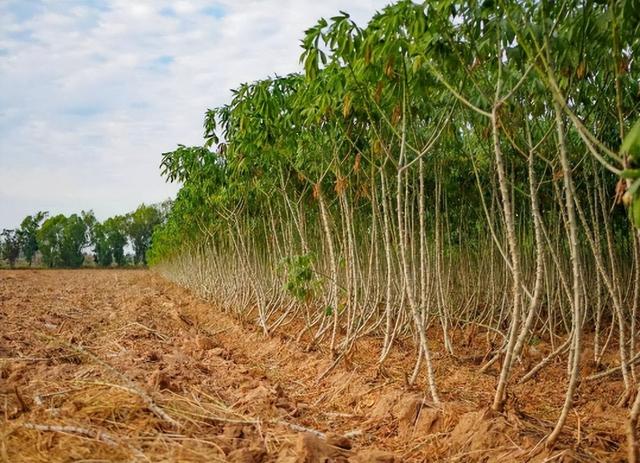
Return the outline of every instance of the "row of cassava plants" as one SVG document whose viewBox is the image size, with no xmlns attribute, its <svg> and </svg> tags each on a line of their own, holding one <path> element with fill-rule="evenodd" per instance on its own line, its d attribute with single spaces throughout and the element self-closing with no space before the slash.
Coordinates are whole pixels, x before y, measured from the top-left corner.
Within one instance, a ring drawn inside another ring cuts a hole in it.
<svg viewBox="0 0 640 463">
<path fill-rule="evenodd" d="M 567 419 L 579 384 L 585 331 L 594 332 L 593 361 L 599 365 L 606 353 L 616 351 L 625 391 L 619 403 L 630 403 L 636 393 L 637 315 L 640 293 L 639 243 L 630 218 L 640 217 L 635 162 L 640 156 L 640 125 L 633 126 L 640 106 L 639 14 L 632 1 L 567 2 L 518 2 L 402 1 L 386 8 L 361 28 L 344 12 L 309 29 L 302 41 L 305 74 L 271 78 L 238 87 L 230 103 L 206 113 L 204 147 L 180 147 L 162 158 L 163 175 L 183 184 L 166 225 L 155 236 L 151 256 L 162 271 L 243 316 L 254 318 L 266 334 L 302 319 L 314 344 L 325 342 L 337 363 L 363 335 L 377 335 L 383 340 L 378 359 L 382 365 L 398 339 L 410 336 L 416 341 L 416 359 L 410 382 L 424 374 L 434 404 L 441 402 L 431 349 L 436 338 L 443 351 L 455 355 L 462 345 L 461 327 L 487 336 L 493 347 L 480 368 L 486 370 L 495 364 L 500 370 L 492 407 L 502 412 L 510 383 L 528 380 L 558 357 L 567 361 L 566 401 L 546 444 L 554 445 Z M 548 340 L 552 352 L 539 363 L 520 367 L 530 345 L 540 339 Z M 634 426 L 630 427 L 630 458 L 638 460 Z M 635 426 L 640 408 L 640 398 L 633 404 L 630 423 Z M 588 379 L 610 377 L 612 371 Z"/>
</svg>

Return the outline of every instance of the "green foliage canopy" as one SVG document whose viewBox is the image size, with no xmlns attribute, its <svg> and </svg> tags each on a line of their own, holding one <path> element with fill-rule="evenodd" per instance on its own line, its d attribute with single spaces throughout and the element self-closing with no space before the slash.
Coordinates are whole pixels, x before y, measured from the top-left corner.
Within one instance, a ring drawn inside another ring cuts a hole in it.
<svg viewBox="0 0 640 463">
<path fill-rule="evenodd" d="M 20 236 L 17 230 L 8 229 L 4 229 L 0 235 L 0 256 L 8 261 L 11 268 L 13 268 L 20 253 L 20 247 L 21 243 Z"/>
<path fill-rule="evenodd" d="M 39 248 L 37 238 L 37 232 L 41 224 L 47 217 L 48 213 L 40 211 L 34 215 L 28 215 L 22 222 L 20 226 L 19 232 L 21 244 L 21 248 L 28 265 L 31 266 L 34 257 Z"/>
</svg>

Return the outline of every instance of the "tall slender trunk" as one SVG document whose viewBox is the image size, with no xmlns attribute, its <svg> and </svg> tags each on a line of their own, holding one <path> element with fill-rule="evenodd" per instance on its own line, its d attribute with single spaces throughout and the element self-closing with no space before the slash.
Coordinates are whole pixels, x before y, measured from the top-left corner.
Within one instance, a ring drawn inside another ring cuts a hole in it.
<svg viewBox="0 0 640 463">
<path fill-rule="evenodd" d="M 496 104 L 492 110 L 491 117 L 494 151 L 498 176 L 499 185 L 502 201 L 506 232 L 510 258 L 512 281 L 512 301 L 511 324 L 505 351 L 505 356 L 492 407 L 496 411 L 503 411 L 507 385 L 509 380 L 513 354 L 517 340 L 517 336 L 520 329 L 521 309 L 521 282 L 522 282 L 519 251 L 517 246 L 516 231 L 510 193 L 507 182 L 505 166 L 500 143 L 498 113 L 500 104 Z"/>
<path fill-rule="evenodd" d="M 536 261 L 534 290 L 529 305 L 527 317 L 524 323 L 514 349 L 514 358 L 519 357 L 525 343 L 532 327 L 538 308 L 542 294 L 544 273 L 544 247 L 542 232 L 542 219 L 538 196 L 538 184 L 535 171 L 534 160 L 534 153 L 530 150 L 528 161 L 529 189 L 531 208 L 533 219 L 535 246 L 535 263 Z M 529 146 L 531 146 L 531 140 L 529 140 Z"/>
<path fill-rule="evenodd" d="M 410 267 L 407 254 L 407 238 L 405 228 L 405 205 L 403 205 L 403 187 L 404 183 L 403 178 L 404 165 L 406 154 L 406 95 L 403 90 L 403 107 L 400 155 L 398 164 L 396 201 L 397 213 L 398 240 L 402 265 L 402 271 L 405 284 L 405 289 L 415 327 L 417 331 L 424 356 L 427 369 L 427 378 L 433 402 L 440 405 L 440 401 L 436 385 L 432 362 L 424 325 L 417 306 L 411 282 Z"/>
<path fill-rule="evenodd" d="M 391 237 L 389 215 L 389 211 L 386 175 L 383 166 L 380 171 L 382 196 L 383 234 L 386 270 L 385 303 L 385 335 L 383 347 L 380 357 L 379 362 L 382 363 L 386 357 L 391 347 L 393 322 L 392 303 L 393 262 L 391 255 Z"/>
<path fill-rule="evenodd" d="M 316 186 L 316 192 L 320 210 L 321 219 L 327 247 L 329 253 L 330 267 L 330 294 L 329 299 L 331 306 L 333 321 L 332 332 L 330 344 L 331 355 L 335 354 L 335 345 L 338 323 L 339 288 L 338 283 L 338 271 L 335 253 L 333 237 L 329 220 L 328 213 L 320 182 Z"/>
<path fill-rule="evenodd" d="M 564 124 L 562 118 L 562 110 L 559 102 L 554 98 L 554 106 L 556 118 L 556 125 L 558 146 L 561 164 L 563 171 L 563 183 L 565 191 L 566 210 L 568 219 L 570 256 L 573 281 L 573 295 L 572 306 L 573 310 L 572 329 L 573 340 L 570 351 L 571 364 L 569 382 L 563 407 L 555 427 L 547 439 L 547 446 L 552 447 L 555 443 L 566 421 L 568 415 L 573 405 L 575 391 L 577 387 L 580 371 L 580 356 L 582 340 L 582 277 L 578 238 L 578 224 L 576 216 L 574 197 L 574 189 L 571 166 L 567 156 L 564 129 Z"/>
</svg>

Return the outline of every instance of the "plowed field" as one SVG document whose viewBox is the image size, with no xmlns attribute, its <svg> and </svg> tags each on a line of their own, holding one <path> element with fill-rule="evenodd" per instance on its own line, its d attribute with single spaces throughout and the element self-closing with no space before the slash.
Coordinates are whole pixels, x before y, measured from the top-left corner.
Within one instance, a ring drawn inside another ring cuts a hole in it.
<svg viewBox="0 0 640 463">
<path fill-rule="evenodd" d="M 0 272 L 0 460 L 7 462 L 129 461 L 336 462 L 465 461 L 623 461 L 625 453 L 624 432 L 626 408 L 614 406 L 622 389 L 618 380 L 581 384 L 577 406 L 557 448 L 548 451 L 538 444 L 551 429 L 564 397 L 566 362 L 551 366 L 535 380 L 514 388 L 506 415 L 492 414 L 488 409 L 496 379 L 497 369 L 480 375 L 479 365 L 471 360 L 481 347 L 470 345 L 468 351 L 455 358 L 441 354 L 434 334 L 437 374 L 444 405 L 438 409 L 429 402 L 424 384 L 407 387 L 405 372 L 411 372 L 415 356 L 410 343 L 401 341 L 382 370 L 376 364 L 380 340 L 364 339 L 355 350 L 326 373 L 333 363 L 322 349 L 310 350 L 293 329 L 267 337 L 249 321 L 237 320 L 149 271 L 127 270 L 24 270 Z"/>
</svg>

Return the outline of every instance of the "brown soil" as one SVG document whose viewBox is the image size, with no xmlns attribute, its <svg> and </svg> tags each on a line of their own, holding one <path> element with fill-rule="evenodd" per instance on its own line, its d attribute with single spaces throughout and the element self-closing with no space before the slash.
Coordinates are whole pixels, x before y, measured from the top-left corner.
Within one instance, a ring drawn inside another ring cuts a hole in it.
<svg viewBox="0 0 640 463">
<path fill-rule="evenodd" d="M 496 382 L 497 368 L 481 375 L 473 356 L 486 350 L 485 337 L 477 336 L 456 358 L 445 356 L 438 343 L 438 333 L 432 333 L 438 382 L 445 405 L 438 409 L 428 399 L 424 383 L 408 388 L 405 373 L 411 371 L 415 354 L 410 342 L 401 341 L 382 369 L 375 367 L 381 341 L 366 338 L 321 381 L 316 380 L 332 363 L 326 352 L 305 350 L 305 343 L 295 343 L 295 330 L 266 337 L 249 321 L 239 321 L 150 272 L 114 270 L 40 271 L 0 271 L 0 460 L 7 462 L 127 461 L 332 462 L 474 461 L 624 461 L 625 408 L 615 406 L 622 389 L 620 378 L 580 385 L 577 406 L 557 447 L 549 451 L 538 444 L 552 428 L 564 398 L 566 363 L 559 360 L 526 385 L 512 387 L 506 414 L 496 414 L 487 409 Z M 531 355 L 533 359 L 551 349 L 542 342 Z"/>
</svg>

